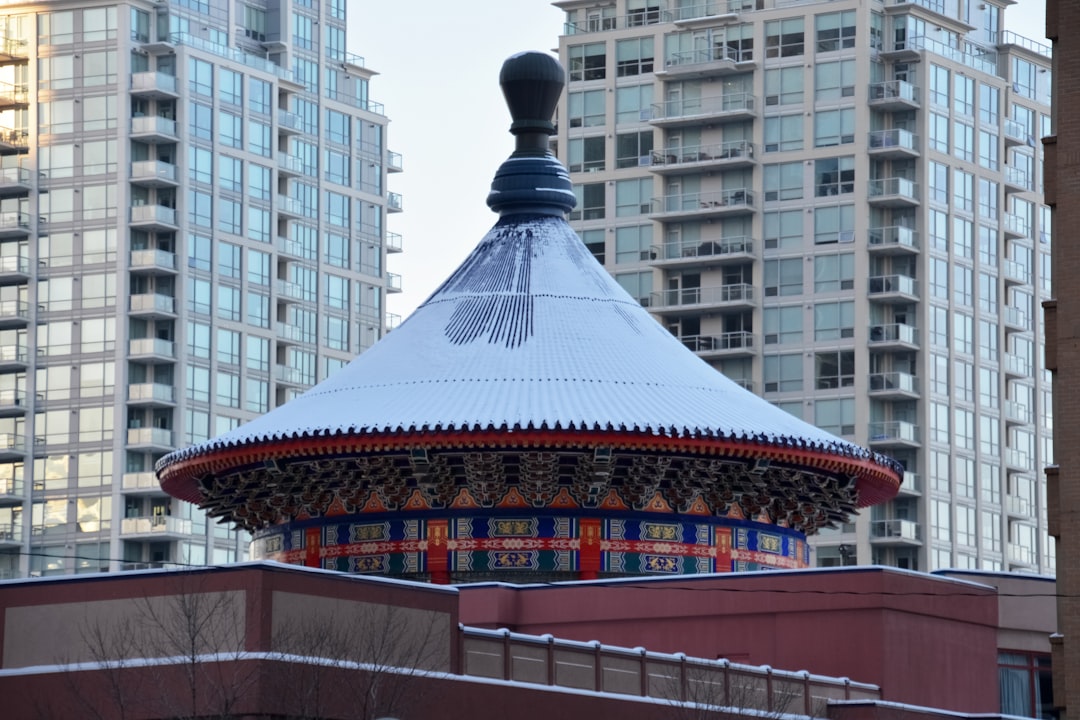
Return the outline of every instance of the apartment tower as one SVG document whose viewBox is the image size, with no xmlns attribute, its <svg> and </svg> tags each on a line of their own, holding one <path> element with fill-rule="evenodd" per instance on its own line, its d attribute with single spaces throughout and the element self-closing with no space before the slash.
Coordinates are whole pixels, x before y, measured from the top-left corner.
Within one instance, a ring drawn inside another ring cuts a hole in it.
<svg viewBox="0 0 1080 720">
<path fill-rule="evenodd" d="M 5 4 L 0 13 L 0 577 L 92 572 L 174 564 L 224 563 L 245 557 L 248 539 L 161 492 L 152 470 L 157 459 L 178 447 L 205 440 L 285 402 L 341 367 L 386 330 L 383 296 L 400 288 L 399 278 L 385 271 L 386 255 L 401 250 L 400 238 L 386 231 L 386 215 L 401 210 L 400 197 L 387 191 L 387 174 L 401 169 L 401 158 L 385 149 L 387 117 L 367 93 L 373 72 L 346 50 L 346 0 L 261 0 L 52 1 Z"/>
<path fill-rule="evenodd" d="M 1049 134 L 1050 48 L 1004 30 L 1007 0 L 815 1 L 732 0 L 571 0 L 554 3 L 567 13 L 559 54 L 570 76 L 559 114 L 557 153 L 568 165 L 578 198 L 571 225 L 620 283 L 701 358 L 745 387 L 809 422 L 900 460 L 907 472 L 899 497 L 815 538 L 817 565 L 876 563 L 926 571 L 949 567 L 1053 573 L 1055 548 L 1047 533 L 1044 466 L 1052 462 L 1050 377 L 1043 369 L 1041 300 L 1050 296 L 1050 214 L 1042 202 L 1041 136 Z"/>
</svg>

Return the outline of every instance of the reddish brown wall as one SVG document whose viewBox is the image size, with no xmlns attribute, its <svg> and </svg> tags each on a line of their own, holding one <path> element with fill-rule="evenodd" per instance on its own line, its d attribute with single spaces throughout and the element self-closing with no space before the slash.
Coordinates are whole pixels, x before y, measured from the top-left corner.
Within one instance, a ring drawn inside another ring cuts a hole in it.
<svg viewBox="0 0 1080 720">
<path fill-rule="evenodd" d="M 696 579 L 582 584 L 521 588 L 493 585 L 461 588 L 461 617 L 463 624 L 587 641 L 714 658 L 841 676 L 882 686 L 884 699 L 968 712 L 995 712 L 998 708 L 996 656 L 997 596 L 991 588 L 939 578 L 878 568 L 855 568 L 831 572 L 770 573 Z"/>
</svg>

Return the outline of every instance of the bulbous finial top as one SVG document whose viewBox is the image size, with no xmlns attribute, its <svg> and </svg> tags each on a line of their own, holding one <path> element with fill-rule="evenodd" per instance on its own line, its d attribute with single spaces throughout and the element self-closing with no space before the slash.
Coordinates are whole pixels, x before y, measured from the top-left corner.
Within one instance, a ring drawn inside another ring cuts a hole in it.
<svg viewBox="0 0 1080 720">
<path fill-rule="evenodd" d="M 499 81 L 513 120 L 510 132 L 515 135 L 532 132 L 538 132 L 550 135 L 555 133 L 555 128 L 551 120 L 564 84 L 564 70 L 555 58 L 545 53 L 537 52 L 525 52 L 514 55 L 505 61 L 500 73 Z"/>
<path fill-rule="evenodd" d="M 513 120 L 510 131 L 516 138 L 515 151 L 496 173 L 487 202 L 490 207 L 501 215 L 520 213 L 562 215 L 572 210 L 576 202 L 567 171 L 549 151 L 549 137 L 557 132 L 551 120 L 563 88 L 565 73 L 558 61 L 548 54 L 539 52 L 523 52 L 506 59 L 500 73 L 500 84 Z"/>
</svg>

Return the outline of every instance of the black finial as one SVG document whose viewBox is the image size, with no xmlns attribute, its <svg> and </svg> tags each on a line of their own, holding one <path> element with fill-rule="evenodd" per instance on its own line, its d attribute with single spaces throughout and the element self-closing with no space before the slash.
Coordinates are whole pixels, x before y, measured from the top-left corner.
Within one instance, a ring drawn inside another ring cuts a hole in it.
<svg viewBox="0 0 1080 720">
<path fill-rule="evenodd" d="M 514 55 L 504 63 L 500 73 L 500 84 L 513 120 L 510 131 L 516 138 L 515 152 L 497 171 L 487 203 L 495 211 L 503 215 L 519 212 L 560 215 L 570 211 L 576 204 L 568 174 L 565 169 L 548 151 L 548 136 L 555 134 L 555 126 L 551 121 L 563 87 L 565 72 L 557 60 L 546 53 L 526 52 Z"/>
</svg>

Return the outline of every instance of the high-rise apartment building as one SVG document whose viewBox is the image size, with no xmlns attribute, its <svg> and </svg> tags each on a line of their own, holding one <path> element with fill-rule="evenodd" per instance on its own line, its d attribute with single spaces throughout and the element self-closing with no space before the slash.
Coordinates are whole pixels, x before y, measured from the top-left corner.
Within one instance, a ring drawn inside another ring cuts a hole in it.
<svg viewBox="0 0 1080 720">
<path fill-rule="evenodd" d="M 332 373 L 378 339 L 386 326 L 383 296 L 400 288 L 398 277 L 385 271 L 386 255 L 400 250 L 400 238 L 386 231 L 386 215 L 401 210 L 400 197 L 386 190 L 387 174 L 401 169 L 400 157 L 385 148 L 387 118 L 368 92 L 372 71 L 346 49 L 346 0 L 132 0 L 107 2 L 50 0 L 36 3 L 7 2 L 0 11 L 0 577 L 126 569 L 166 563 L 221 563 L 244 557 L 247 541 L 162 492 L 152 472 L 156 459 L 175 448 L 206 439 L 275 407 Z"/>
<path fill-rule="evenodd" d="M 1054 547 L 1047 534 L 1044 466 L 1052 462 L 1050 378 L 1044 368 L 1041 300 L 1050 296 L 1050 215 L 1042 200 L 1040 137 L 1049 134 L 1050 48 L 1003 30 L 1007 0 L 814 1 L 732 0 L 567 0 L 554 3 L 567 14 L 559 53 L 570 77 L 559 115 L 557 152 L 568 165 L 579 199 L 571 221 L 594 254 L 655 317 L 715 368 L 799 417 L 898 459 L 908 471 L 899 497 L 852 523 L 821 534 L 815 539 L 817 564 L 878 563 L 922 570 L 947 567 L 1054 572 Z"/>
</svg>

